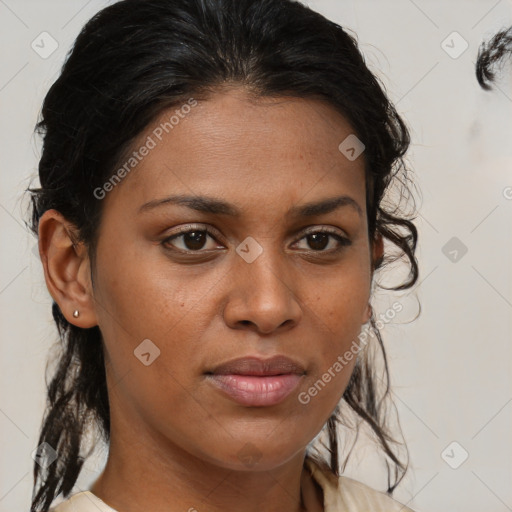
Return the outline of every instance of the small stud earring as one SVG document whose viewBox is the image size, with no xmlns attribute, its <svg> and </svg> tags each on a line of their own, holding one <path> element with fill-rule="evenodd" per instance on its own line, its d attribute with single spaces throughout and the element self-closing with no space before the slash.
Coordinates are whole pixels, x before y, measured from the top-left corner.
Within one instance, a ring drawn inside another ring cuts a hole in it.
<svg viewBox="0 0 512 512">
<path fill-rule="evenodd" d="M 73 313 L 73 317 L 77 318 L 79 315 L 79 311 L 77 310 L 76 309 Z"/>
</svg>

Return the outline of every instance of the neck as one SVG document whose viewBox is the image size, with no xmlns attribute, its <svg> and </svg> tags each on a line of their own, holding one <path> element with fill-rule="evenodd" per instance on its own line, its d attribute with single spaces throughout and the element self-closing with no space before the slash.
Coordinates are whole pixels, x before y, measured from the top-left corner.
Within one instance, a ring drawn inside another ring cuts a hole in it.
<svg viewBox="0 0 512 512">
<path fill-rule="evenodd" d="M 269 471 L 250 469 L 238 471 L 224 467 L 194 456 L 157 434 L 145 435 L 131 428 L 117 430 L 113 420 L 108 459 L 105 469 L 90 490 L 108 505 L 119 512 L 144 512 L 148 510 L 155 512 L 200 512 L 206 510 L 210 512 L 233 512 L 241 510 L 245 512 L 321 512 L 323 508 L 323 498 L 321 489 L 304 466 L 305 449 L 282 465 Z"/>
</svg>

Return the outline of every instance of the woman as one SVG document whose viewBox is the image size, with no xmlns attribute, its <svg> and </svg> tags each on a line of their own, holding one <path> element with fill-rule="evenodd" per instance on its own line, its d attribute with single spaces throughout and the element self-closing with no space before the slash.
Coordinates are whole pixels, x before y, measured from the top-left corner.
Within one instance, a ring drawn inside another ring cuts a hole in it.
<svg viewBox="0 0 512 512">
<path fill-rule="evenodd" d="M 275 511 L 411 511 L 391 497 L 407 468 L 395 451 L 385 409 L 389 392 L 386 356 L 379 329 L 402 308 L 398 301 L 377 321 L 369 304 L 377 270 L 398 255 L 383 243 L 393 244 L 411 263 L 409 279 L 394 289 L 410 288 L 418 279 L 416 227 L 385 194 L 397 187 L 403 197 L 409 175 L 402 159 L 410 142 L 408 130 L 363 59 L 355 40 L 336 24 L 293 0 L 122 0 L 102 10 L 86 24 L 45 99 L 37 129 L 45 137 L 39 168 L 41 187 L 32 190 L 32 228 L 39 238 L 39 249 L 63 350 L 48 391 L 48 405 L 40 435 L 41 450 L 34 471 L 33 512 L 47 510 L 60 493 L 65 499 L 54 511 Z M 381 443 L 389 473 L 386 495 L 343 475 L 338 444 L 337 423 L 356 430 L 364 420 Z M 70 495 L 85 459 L 84 439 L 95 425 L 110 446 L 106 467 L 92 487 Z"/>
</svg>

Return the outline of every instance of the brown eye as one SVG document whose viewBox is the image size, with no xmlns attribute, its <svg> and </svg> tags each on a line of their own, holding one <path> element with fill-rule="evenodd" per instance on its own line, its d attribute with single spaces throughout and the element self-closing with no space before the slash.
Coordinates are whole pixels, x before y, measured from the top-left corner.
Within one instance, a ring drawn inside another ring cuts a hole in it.
<svg viewBox="0 0 512 512">
<path fill-rule="evenodd" d="M 203 231 L 193 231 L 180 235 L 183 236 L 183 242 L 187 250 L 193 250 L 191 251 L 199 250 L 203 248 L 206 240 L 207 234 Z"/>
<path fill-rule="evenodd" d="M 308 233 L 300 240 L 306 240 L 308 247 L 304 250 L 309 250 L 313 252 L 323 252 L 327 253 L 334 252 L 341 250 L 343 247 L 348 246 L 352 243 L 348 238 L 341 236 L 338 232 L 334 232 L 329 230 L 321 230 Z M 328 247 L 332 239 L 337 241 L 337 248 L 335 243 L 330 245 L 334 245 L 334 247 L 328 248 Z"/>
<path fill-rule="evenodd" d="M 218 248 L 218 245 L 212 243 L 210 247 L 206 247 L 209 238 L 215 240 L 212 233 L 208 230 L 204 229 L 188 229 L 180 232 L 169 237 L 162 241 L 162 244 L 169 249 L 186 252 L 201 252 L 207 250 L 212 250 Z"/>
<path fill-rule="evenodd" d="M 316 234 L 307 235 L 309 246 L 315 250 L 319 250 L 321 251 L 325 249 L 329 242 L 330 235 L 323 233 L 314 233 Z"/>
</svg>

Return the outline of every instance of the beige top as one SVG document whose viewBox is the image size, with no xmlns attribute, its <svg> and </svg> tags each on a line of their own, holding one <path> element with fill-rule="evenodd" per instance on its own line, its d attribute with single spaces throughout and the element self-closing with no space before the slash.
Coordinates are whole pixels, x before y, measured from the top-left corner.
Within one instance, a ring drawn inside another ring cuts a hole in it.
<svg viewBox="0 0 512 512">
<path fill-rule="evenodd" d="M 307 457 L 305 463 L 310 470 L 315 481 L 319 484 L 323 491 L 324 501 L 324 512 L 414 512 L 413 510 L 401 504 L 384 493 L 377 491 L 366 485 L 353 479 L 343 476 L 336 478 L 330 471 L 322 468 L 313 461 Z M 55 507 L 50 509 L 49 512 L 118 512 L 106 504 L 90 491 L 86 490 L 75 494 Z"/>
</svg>

